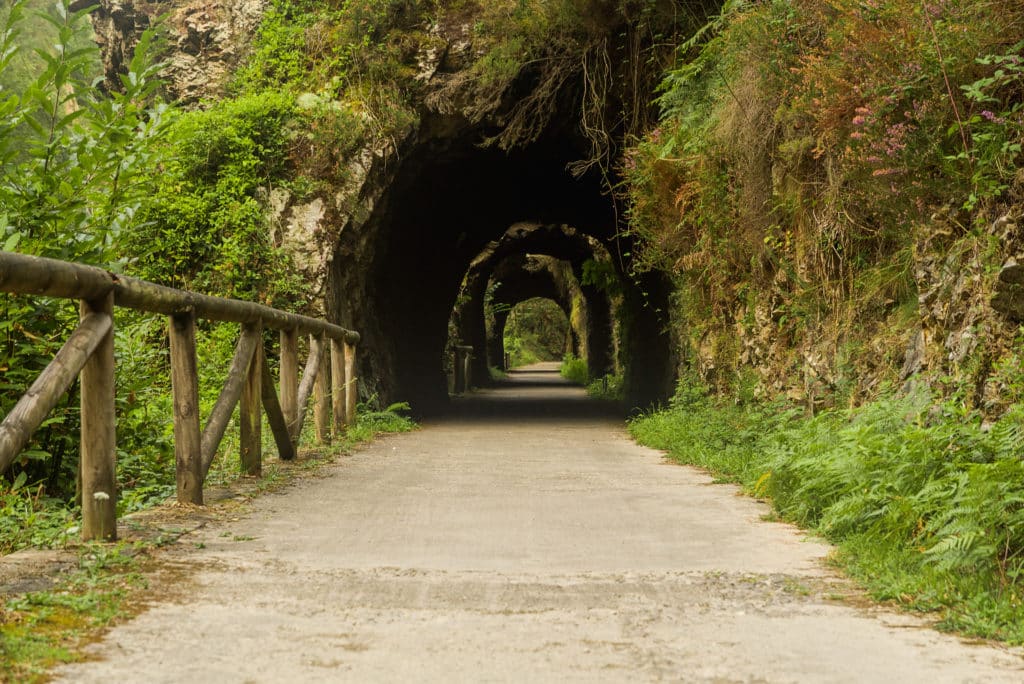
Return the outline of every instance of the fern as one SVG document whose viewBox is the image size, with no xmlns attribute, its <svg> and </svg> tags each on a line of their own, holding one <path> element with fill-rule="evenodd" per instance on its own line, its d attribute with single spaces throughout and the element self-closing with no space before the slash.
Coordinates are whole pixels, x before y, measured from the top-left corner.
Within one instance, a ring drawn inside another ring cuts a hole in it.
<svg viewBox="0 0 1024 684">
<path fill-rule="evenodd" d="M 671 409 L 633 420 L 629 428 L 641 442 L 667 450 L 678 460 L 708 468 L 721 478 L 737 481 L 757 496 L 768 498 L 784 518 L 816 530 L 839 546 L 839 558 L 879 597 L 911 602 L 918 608 L 944 610 L 944 624 L 976 634 L 1024 643 L 1024 615 L 1020 609 L 1024 581 L 1024 409 L 1016 408 L 986 430 L 979 417 L 951 404 L 932 408 L 928 396 L 884 397 L 855 411 L 827 411 L 807 419 L 800 411 L 779 406 L 724 406 L 683 387 Z"/>
</svg>

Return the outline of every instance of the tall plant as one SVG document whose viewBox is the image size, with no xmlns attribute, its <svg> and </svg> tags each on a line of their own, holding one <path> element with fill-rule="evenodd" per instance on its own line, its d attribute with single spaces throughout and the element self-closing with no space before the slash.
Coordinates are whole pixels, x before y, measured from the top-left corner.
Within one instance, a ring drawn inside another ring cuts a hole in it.
<svg viewBox="0 0 1024 684">
<path fill-rule="evenodd" d="M 0 88 L 0 225 L 3 249 L 93 264 L 117 270 L 116 244 L 122 235 L 133 228 L 137 213 L 149 194 L 147 169 L 155 163 L 156 142 L 167 124 L 169 109 L 156 99 L 158 66 L 148 59 L 153 33 L 144 35 L 118 92 L 104 93 L 97 84 L 98 47 L 91 41 L 87 10 L 71 11 L 70 0 L 59 0 L 49 12 L 27 13 L 27 0 L 14 0 L 7 9 L 0 34 L 0 83 L 29 82 L 20 92 Z M 77 316 L 73 303 L 48 300 L 27 301 L 6 296 L 0 305 L 0 409 L 6 414 L 66 338 Z M 72 392 L 63 409 L 53 414 L 10 477 L 26 473 L 30 482 L 46 476 L 52 491 L 65 491 L 72 479 L 63 455 L 71 452 L 72 436 L 77 433 L 76 395 Z M 50 38 L 43 44 L 35 30 L 32 46 L 22 45 L 23 30 L 32 16 L 47 29 Z"/>
</svg>

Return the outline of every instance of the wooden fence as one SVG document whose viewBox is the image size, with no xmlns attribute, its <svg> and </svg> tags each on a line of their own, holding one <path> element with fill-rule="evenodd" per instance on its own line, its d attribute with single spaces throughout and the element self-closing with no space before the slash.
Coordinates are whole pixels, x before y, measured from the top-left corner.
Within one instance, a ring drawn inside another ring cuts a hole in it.
<svg viewBox="0 0 1024 684">
<path fill-rule="evenodd" d="M 79 375 L 81 384 L 81 447 L 82 539 L 116 539 L 116 476 L 113 308 L 117 306 L 168 316 L 178 502 L 203 504 L 203 484 L 236 406 L 240 405 L 240 457 L 244 473 L 261 474 L 262 438 L 261 406 L 266 415 L 281 459 L 294 459 L 311 394 L 315 397 L 316 439 L 325 442 L 356 419 L 355 354 L 360 335 L 327 322 L 247 302 L 181 291 L 88 266 L 0 251 L 0 292 L 80 300 L 80 323 L 61 349 L 0 425 L 0 475 L 5 471 L 25 447 L 35 431 Z M 241 333 L 226 382 L 203 430 L 200 423 L 195 328 L 197 319 L 240 323 Z M 275 389 L 263 348 L 263 329 L 280 331 L 280 397 Z M 298 352 L 299 335 L 309 335 L 309 354 L 300 383 Z M 330 371 L 325 359 L 329 347 Z"/>
</svg>

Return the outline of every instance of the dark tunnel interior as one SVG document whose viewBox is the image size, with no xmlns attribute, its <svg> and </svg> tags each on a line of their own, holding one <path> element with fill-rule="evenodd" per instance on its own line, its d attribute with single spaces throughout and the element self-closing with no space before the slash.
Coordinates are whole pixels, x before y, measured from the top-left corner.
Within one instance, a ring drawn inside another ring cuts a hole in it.
<svg viewBox="0 0 1024 684">
<path fill-rule="evenodd" d="M 622 260 L 616 208 L 596 172 L 575 179 L 566 166 L 583 155 L 575 138 L 552 131 L 525 149 L 508 152 L 475 144 L 480 135 L 448 133 L 459 124 L 439 119 L 433 128 L 428 125 L 402 154 L 401 164 L 359 236 L 343 236 L 338 252 L 348 257 L 334 262 L 368 264 L 363 298 L 342 296 L 357 286 L 354 274 L 337 265 L 333 274 L 334 304 L 339 321 L 362 331 L 360 374 L 363 394 L 375 393 L 385 401 L 409 401 L 417 412 L 430 412 L 448 403 L 448 388 L 444 355 L 450 317 L 469 264 L 492 242 L 500 239 L 512 225 L 522 222 L 571 226 L 605 244 L 620 270 L 629 266 Z M 645 274 L 641 280 L 623 276 L 625 316 L 629 323 L 623 349 L 628 402 L 638 406 L 665 398 L 674 386 L 674 364 L 662 312 L 667 311 L 668 287 L 654 274 Z M 520 251 L 578 260 L 581 254 L 569 254 L 564 235 L 557 231 L 538 231 Z M 607 367 L 607 357 L 596 362 Z"/>
</svg>

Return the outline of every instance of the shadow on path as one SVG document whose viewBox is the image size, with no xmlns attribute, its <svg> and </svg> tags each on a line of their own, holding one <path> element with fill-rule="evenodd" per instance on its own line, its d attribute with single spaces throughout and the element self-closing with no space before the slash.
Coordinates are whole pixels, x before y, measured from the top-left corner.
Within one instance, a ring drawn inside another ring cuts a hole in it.
<svg viewBox="0 0 1024 684">
<path fill-rule="evenodd" d="M 431 424 L 457 422 L 561 423 L 588 421 L 622 421 L 627 413 L 618 403 L 594 400 L 587 395 L 585 389 L 571 383 L 560 376 L 557 363 L 535 365 L 509 372 L 507 377 L 491 388 L 476 390 L 466 395 L 454 398 L 446 411 L 426 421 Z"/>
</svg>

